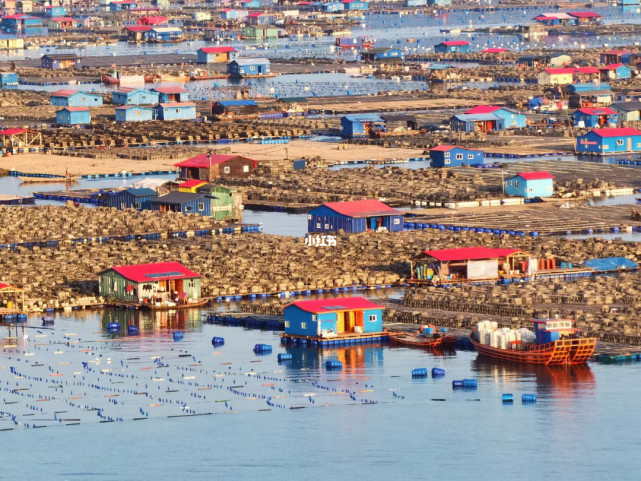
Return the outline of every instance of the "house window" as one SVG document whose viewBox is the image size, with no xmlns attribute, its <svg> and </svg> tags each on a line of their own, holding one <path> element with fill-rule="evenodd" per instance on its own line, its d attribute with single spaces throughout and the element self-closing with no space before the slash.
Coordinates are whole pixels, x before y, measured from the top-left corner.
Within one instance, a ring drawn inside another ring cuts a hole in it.
<svg viewBox="0 0 641 481">
<path fill-rule="evenodd" d="M 447 152 L 443 155 L 447 158 L 451 157 L 450 156 L 450 152 Z"/>
<path fill-rule="evenodd" d="M 305 329 L 307 328 L 306 323 L 307 322 L 301 322 L 301 329 Z"/>
<path fill-rule="evenodd" d="M 255 66 L 250 66 L 250 71 L 251 71 L 255 70 Z"/>
<path fill-rule="evenodd" d="M 456 160 L 462 160 L 463 158 L 463 154 L 456 154 Z"/>
<path fill-rule="evenodd" d="M 624 144 L 624 140 L 622 139 L 618 139 L 616 145 L 619 146 L 623 146 Z"/>
<path fill-rule="evenodd" d="M 519 185 L 518 181 L 514 181 L 514 185 L 517 189 L 519 186 Z"/>
<path fill-rule="evenodd" d="M 330 227 L 330 225 L 326 223 L 325 225 L 324 225 L 326 230 L 328 230 Z"/>
<path fill-rule="evenodd" d="M 308 215 L 307 218 L 308 220 L 312 220 L 313 216 L 312 215 Z"/>
<path fill-rule="evenodd" d="M 227 166 L 223 168 L 223 172 L 226 174 L 229 174 L 230 172 L 230 167 Z"/>
<path fill-rule="evenodd" d="M 121 209 L 126 209 L 127 205 L 126 207 L 126 203 L 122 202 L 124 203 L 121 203 Z"/>
<path fill-rule="evenodd" d="M 400 219 L 396 218 L 395 218 L 393 222 L 396 225 L 400 224 Z"/>
<path fill-rule="evenodd" d="M 377 315 L 374 314 L 369 316 L 369 322 L 376 322 L 377 320 Z"/>
<path fill-rule="evenodd" d="M 198 206 L 199 211 L 203 211 L 204 209 L 204 202 L 200 202 L 199 201 Z"/>
<path fill-rule="evenodd" d="M 142 207 L 142 206 L 141 202 L 135 202 L 135 205 L 137 209 L 141 209 Z"/>
<path fill-rule="evenodd" d="M 290 326 L 290 321 L 285 321 L 284 326 L 286 327 L 284 328 L 289 328 Z"/>
<path fill-rule="evenodd" d="M 244 173 L 248 173 L 249 171 L 249 167 L 250 166 L 247 165 L 243 166 L 243 171 Z"/>
<path fill-rule="evenodd" d="M 527 191 L 531 193 L 533 192 L 533 188 L 528 188 Z"/>
<path fill-rule="evenodd" d="M 321 229 L 321 223 L 317 223 L 316 226 L 317 229 Z"/>
<path fill-rule="evenodd" d="M 444 164 L 448 165 L 450 164 L 450 160 L 451 159 L 447 158 L 444 160 Z"/>
<path fill-rule="evenodd" d="M 468 154 L 467 158 L 469 159 L 467 160 L 472 160 L 474 159 L 474 155 L 472 154 Z"/>
</svg>

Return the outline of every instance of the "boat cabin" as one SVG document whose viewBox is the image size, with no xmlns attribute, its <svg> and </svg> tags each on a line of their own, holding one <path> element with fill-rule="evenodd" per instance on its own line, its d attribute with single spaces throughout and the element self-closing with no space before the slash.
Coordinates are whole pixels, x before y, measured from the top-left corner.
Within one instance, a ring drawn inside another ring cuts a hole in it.
<svg viewBox="0 0 641 481">
<path fill-rule="evenodd" d="M 564 339 L 576 339 L 580 330 L 573 326 L 574 322 L 573 320 L 565 319 L 545 319 L 541 320 L 533 320 L 536 339 L 536 344 L 544 344 Z"/>
</svg>

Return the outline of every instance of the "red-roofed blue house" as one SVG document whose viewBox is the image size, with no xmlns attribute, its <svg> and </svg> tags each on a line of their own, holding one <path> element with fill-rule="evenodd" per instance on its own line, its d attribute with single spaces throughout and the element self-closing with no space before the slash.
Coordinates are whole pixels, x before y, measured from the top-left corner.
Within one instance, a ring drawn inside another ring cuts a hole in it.
<svg viewBox="0 0 641 481">
<path fill-rule="evenodd" d="M 455 40 L 453 41 L 444 41 L 434 46 L 435 52 L 440 53 L 465 53 L 469 52 L 470 47 L 470 43 L 466 41 L 462 40 Z"/>
<path fill-rule="evenodd" d="M 169 302 L 184 303 L 201 299 L 201 275 L 191 271 L 178 262 L 164 262 L 160 263 L 115 266 L 100 273 L 99 284 L 99 292 L 102 297 L 121 301 L 140 302 L 149 302 L 153 299 L 165 303 Z"/>
<path fill-rule="evenodd" d="M 526 198 L 549 197 L 553 195 L 554 191 L 554 176 L 546 172 L 524 172 L 508 178 L 504 179 L 505 187 L 505 191 L 506 195 Z"/>
<path fill-rule="evenodd" d="M 469 149 L 454 145 L 440 145 L 430 149 L 430 161 L 431 167 L 437 168 L 463 166 L 480 165 L 484 165 L 484 152 L 480 150 Z"/>
<path fill-rule="evenodd" d="M 627 127 L 629 128 L 606 128 L 594 129 L 586 134 L 577 138 L 576 150 L 579 152 L 586 152 L 602 154 L 629 152 L 641 152 L 641 133 L 638 129 Z"/>
<path fill-rule="evenodd" d="M 368 300 L 361 297 L 347 297 L 343 298 L 317 299 L 312 300 L 296 301 L 284 307 L 285 327 L 285 333 L 289 335 L 326 338 L 337 337 L 347 334 L 359 334 L 378 333 L 383 331 L 383 306 L 375 304 Z"/>
<path fill-rule="evenodd" d="M 308 232 L 312 233 L 319 232 L 335 232 L 340 229 L 347 233 L 369 232 L 384 229 L 391 232 L 402 231 L 404 227 L 403 213 L 392 208 L 376 199 L 326 203 L 308 212 Z"/>
</svg>

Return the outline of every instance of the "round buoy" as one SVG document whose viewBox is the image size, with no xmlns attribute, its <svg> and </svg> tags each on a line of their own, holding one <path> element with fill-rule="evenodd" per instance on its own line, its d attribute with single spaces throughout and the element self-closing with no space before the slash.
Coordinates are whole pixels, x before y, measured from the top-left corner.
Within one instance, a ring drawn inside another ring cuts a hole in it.
<svg viewBox="0 0 641 481">
<path fill-rule="evenodd" d="M 213 337 L 212 340 L 212 345 L 215 346 L 220 346 L 224 345 L 225 341 L 224 338 L 220 337 Z"/>
<path fill-rule="evenodd" d="M 111 322 L 107 324 L 107 329 L 111 331 L 116 331 L 120 330 L 120 326 L 121 327 L 119 322 Z"/>
<path fill-rule="evenodd" d="M 173 333 L 173 337 L 174 341 L 179 341 L 183 340 L 184 336 L 183 332 L 179 331 L 174 331 Z"/>
</svg>

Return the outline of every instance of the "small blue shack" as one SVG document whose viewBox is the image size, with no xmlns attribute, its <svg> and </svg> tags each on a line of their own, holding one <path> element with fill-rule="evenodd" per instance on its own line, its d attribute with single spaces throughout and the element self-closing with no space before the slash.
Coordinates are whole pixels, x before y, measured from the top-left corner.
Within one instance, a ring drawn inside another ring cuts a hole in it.
<svg viewBox="0 0 641 481">
<path fill-rule="evenodd" d="M 333 1 L 334 2 L 322 3 L 321 2 L 321 7 L 323 12 L 328 13 L 333 13 L 342 11 L 346 8 L 345 7 L 341 2 Z"/>
<path fill-rule="evenodd" d="M 112 102 L 117 105 L 154 105 L 160 103 L 160 93 L 139 88 L 121 88 L 118 90 L 113 92 L 112 97 Z"/>
<path fill-rule="evenodd" d="M 358 0 L 342 0 L 341 4 L 342 3 L 345 7 L 345 10 L 351 11 L 358 10 L 368 10 L 369 8 L 369 3 Z"/>
<path fill-rule="evenodd" d="M 434 46 L 435 52 L 440 53 L 468 53 L 470 49 L 470 43 L 466 41 L 462 40 L 455 40 L 453 41 L 445 41 L 438 44 Z"/>
<path fill-rule="evenodd" d="M 378 130 L 384 130 L 385 126 L 385 123 L 383 119 L 377 115 L 373 114 L 349 114 L 351 115 L 346 115 L 341 118 L 341 135 L 348 138 L 369 136 L 370 132 Z"/>
<path fill-rule="evenodd" d="M 450 118 L 451 131 L 472 132 L 478 131 L 481 132 L 500 131 L 505 130 L 505 120 L 493 113 L 486 114 L 459 114 Z"/>
<path fill-rule="evenodd" d="M 428 0 L 426 5 L 433 6 L 451 6 L 452 2 L 452 0 Z"/>
<path fill-rule="evenodd" d="M 117 107 L 115 108 L 115 120 L 118 122 L 130 122 L 151 121 L 155 119 L 156 111 L 154 108 L 135 105 L 126 105 Z"/>
<path fill-rule="evenodd" d="M 151 200 L 151 209 L 155 211 L 163 212 L 180 212 L 184 214 L 198 214 L 204 216 L 210 216 L 211 212 L 211 202 L 204 193 L 193 193 L 173 191 L 168 194 Z"/>
<path fill-rule="evenodd" d="M 593 127 L 600 128 L 608 125 L 609 124 L 618 124 L 619 120 L 619 113 L 608 107 L 597 107 L 589 108 L 585 107 L 577 110 L 574 114 L 574 125 L 580 127 Z"/>
<path fill-rule="evenodd" d="M 227 71 L 232 77 L 242 77 L 253 76 L 268 75 L 271 73 L 269 60 L 265 58 L 249 58 L 245 59 L 238 59 L 233 61 L 228 64 Z"/>
<path fill-rule="evenodd" d="M 370 200 L 363 200 L 326 203 L 308 212 L 308 232 L 312 233 L 319 232 L 335 232 L 340 229 L 348 233 L 370 232 L 383 228 L 391 232 L 402 231 L 404 226 L 403 213 L 390 207 L 374 198 Z"/>
<path fill-rule="evenodd" d="M 91 118 L 90 111 L 88 107 L 65 107 L 56 113 L 56 123 L 62 125 L 74 125 L 91 124 Z"/>
<path fill-rule="evenodd" d="M 430 161 L 431 167 L 437 168 L 461 166 L 484 165 L 484 152 L 481 150 L 475 150 L 453 145 L 441 145 L 429 149 L 430 155 Z"/>
<path fill-rule="evenodd" d="M 184 102 L 182 103 L 177 102 L 173 103 L 161 103 L 155 107 L 156 114 L 156 118 L 164 121 L 175 120 L 192 120 L 196 118 L 196 107 L 195 103 L 189 102 Z"/>
<path fill-rule="evenodd" d="M 515 128 L 525 128 L 527 125 L 527 116 L 519 111 L 510 108 L 487 105 L 480 105 L 464 111 L 464 114 L 471 114 L 475 115 L 480 114 L 482 115 L 487 114 L 493 114 L 500 118 L 504 119 L 503 126 L 504 129 Z"/>
<path fill-rule="evenodd" d="M 547 172 L 542 171 L 540 172 L 528 172 L 520 173 L 515 176 L 505 179 L 505 193 L 508 195 L 526 198 L 549 197 L 553 195 L 554 191 L 553 181 L 555 177 Z"/>
<path fill-rule="evenodd" d="M 170 86 L 166 87 L 155 87 L 151 90 L 159 94 L 159 103 L 176 102 L 187 102 L 189 99 L 189 91 L 179 86 Z"/>
<path fill-rule="evenodd" d="M 18 87 L 19 83 L 18 74 L 11 72 L 0 72 L 0 88 L 5 89 L 14 89 Z"/>
<path fill-rule="evenodd" d="M 407 7 L 413 7 L 426 6 L 427 4 L 427 0 L 405 0 L 404 5 Z"/>
<path fill-rule="evenodd" d="M 285 333 L 289 335 L 328 338 L 349 334 L 359 334 L 378 333 L 383 331 L 383 306 L 375 304 L 368 300 L 361 297 L 347 297 L 343 298 L 314 299 L 294 302 L 284 307 L 285 327 Z"/>
<path fill-rule="evenodd" d="M 50 94 L 50 104 L 56 106 L 70 106 L 74 107 L 89 106 L 103 106 L 103 99 L 102 95 L 88 93 L 80 91 L 62 89 L 64 90 L 59 90 Z"/>
<path fill-rule="evenodd" d="M 603 154 L 627 152 L 641 152 L 641 132 L 634 128 L 610 128 L 594 129 L 586 134 L 577 138 L 576 150 L 579 152 L 585 152 Z"/>
<path fill-rule="evenodd" d="M 133 188 L 129 188 L 107 197 L 107 203 L 108 207 L 114 207 L 120 210 L 131 208 L 134 208 L 140 210 L 151 210 L 151 201 L 159 196 L 154 190 L 147 188 L 141 188 L 137 189 Z"/>
</svg>

